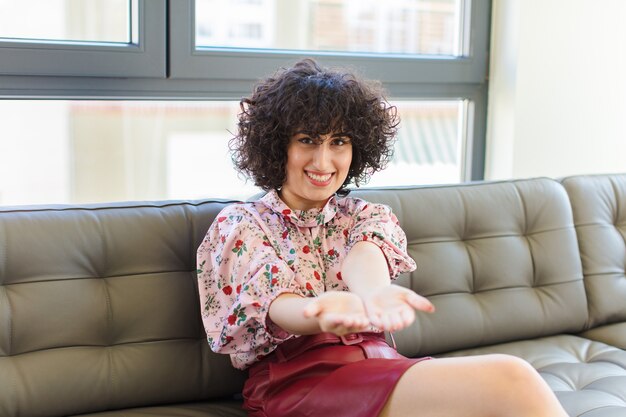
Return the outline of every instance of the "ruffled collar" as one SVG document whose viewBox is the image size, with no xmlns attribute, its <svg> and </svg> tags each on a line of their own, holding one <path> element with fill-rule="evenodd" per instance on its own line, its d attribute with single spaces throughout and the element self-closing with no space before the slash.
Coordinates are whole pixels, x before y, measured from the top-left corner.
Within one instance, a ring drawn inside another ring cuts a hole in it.
<svg viewBox="0 0 626 417">
<path fill-rule="evenodd" d="M 271 209 L 271 210 L 289 220 L 296 225 L 300 227 L 313 227 L 328 223 L 336 214 L 338 209 L 335 196 L 332 196 L 327 202 L 324 207 L 307 210 L 291 210 L 280 198 L 276 190 L 272 190 L 259 200 L 264 204 Z"/>
</svg>

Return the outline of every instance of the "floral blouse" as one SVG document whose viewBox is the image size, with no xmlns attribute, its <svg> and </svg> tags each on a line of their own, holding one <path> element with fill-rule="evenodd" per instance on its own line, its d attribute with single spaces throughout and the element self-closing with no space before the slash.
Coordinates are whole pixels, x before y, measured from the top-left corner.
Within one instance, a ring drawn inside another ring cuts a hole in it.
<svg viewBox="0 0 626 417">
<path fill-rule="evenodd" d="M 396 278 L 400 273 L 415 270 L 415 262 L 406 254 L 406 237 L 389 207 L 381 204 L 372 204 L 356 198 L 331 198 L 323 208 L 304 211 L 292 210 L 280 199 L 276 191 L 271 191 L 257 202 L 228 205 L 218 215 L 208 231 L 197 253 L 199 289 L 202 317 L 210 347 L 214 352 L 230 354 L 233 367 L 243 369 L 272 352 L 280 343 L 297 336 L 288 333 L 272 323 L 268 316 L 269 305 L 281 293 L 292 293 L 305 297 L 314 297 L 328 290 L 347 291 L 348 287 L 342 282 L 341 269 L 342 261 L 354 244 L 360 241 L 371 241 L 380 247 L 387 260 L 391 277 Z"/>
</svg>

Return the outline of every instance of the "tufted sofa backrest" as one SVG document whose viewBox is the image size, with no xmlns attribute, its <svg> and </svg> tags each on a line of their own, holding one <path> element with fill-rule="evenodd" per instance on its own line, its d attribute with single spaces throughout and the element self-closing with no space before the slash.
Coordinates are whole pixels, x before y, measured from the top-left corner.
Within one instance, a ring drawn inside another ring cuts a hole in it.
<svg viewBox="0 0 626 417">
<path fill-rule="evenodd" d="M 77 208 L 64 207 L 0 208 L 0 416 L 60 416 L 141 405 L 199 400 L 222 396 L 240 391 L 244 375 L 231 367 L 227 356 L 213 354 L 209 351 L 200 319 L 195 272 L 195 252 L 213 218 L 226 203 L 222 202 L 172 203 L 115 204 Z"/>
<path fill-rule="evenodd" d="M 453 350 L 582 330 L 588 317 L 581 264 L 571 210 L 566 192 L 558 182 L 547 178 L 496 183 L 480 183 L 441 187 L 403 188 L 389 190 L 359 190 L 351 195 L 390 205 L 407 234 L 409 253 L 417 262 L 417 271 L 398 279 L 400 283 L 433 300 L 437 310 L 433 315 L 421 314 L 412 327 L 395 335 L 399 350 L 406 355 L 413 356 L 442 353 Z"/>
<path fill-rule="evenodd" d="M 578 235 L 590 313 L 588 327 L 592 327 L 626 320 L 626 175 L 614 175 L 580 176 L 565 178 L 562 182 L 569 195 L 572 204 L 574 220 Z"/>
</svg>

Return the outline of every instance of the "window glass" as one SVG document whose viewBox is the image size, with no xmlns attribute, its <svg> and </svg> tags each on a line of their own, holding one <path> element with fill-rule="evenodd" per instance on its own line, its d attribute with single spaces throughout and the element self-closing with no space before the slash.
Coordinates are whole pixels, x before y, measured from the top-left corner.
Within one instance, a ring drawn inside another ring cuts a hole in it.
<svg viewBox="0 0 626 417">
<path fill-rule="evenodd" d="M 233 168 L 228 148 L 228 142 L 236 130 L 236 116 L 239 109 L 238 102 L 68 101 L 0 100 L 0 112 L 3 116 L 0 137 L 0 205 L 103 202 L 107 201 L 221 198 L 246 199 L 260 191 L 250 183 L 240 178 Z M 460 102 L 396 102 L 402 119 L 394 159 L 387 169 L 374 175 L 370 186 L 460 182 Z"/>
<path fill-rule="evenodd" d="M 463 130 L 464 123 L 463 116 L 464 101 L 397 101 L 391 104 L 396 105 L 401 119 L 393 158 L 387 168 L 373 175 L 367 187 L 403 185 L 457 183 L 462 181 Z"/>
<path fill-rule="evenodd" d="M 131 16 L 131 10 L 132 0 L 5 0 L 0 0 L 0 40 L 13 40 L 17 39 L 59 41 L 77 41 L 119 43 L 132 43 Z"/>
<path fill-rule="evenodd" d="M 378 53 L 450 55 L 455 56 L 461 55 L 461 40 L 464 0 L 255 0 L 196 0 L 196 47 L 264 48 L 269 49 Z"/>
</svg>

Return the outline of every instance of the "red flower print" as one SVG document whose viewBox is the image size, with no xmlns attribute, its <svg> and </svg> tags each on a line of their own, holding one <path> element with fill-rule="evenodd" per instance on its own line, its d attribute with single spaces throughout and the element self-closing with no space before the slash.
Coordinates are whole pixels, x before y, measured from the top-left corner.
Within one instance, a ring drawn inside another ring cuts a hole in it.
<svg viewBox="0 0 626 417">
<path fill-rule="evenodd" d="M 363 208 L 362 210 L 366 210 L 368 207 L 367 203 Z"/>
<path fill-rule="evenodd" d="M 225 341 L 225 345 L 231 342 L 234 338 L 231 336 L 226 336 Z"/>
<path fill-rule="evenodd" d="M 240 294 L 241 290 L 241 286 L 242 287 L 240 283 L 239 285 L 237 285 L 236 289 L 236 293 L 239 294 Z"/>
<path fill-rule="evenodd" d="M 310 247 L 307 245 L 305 245 L 302 250 L 303 252 L 303 253 L 307 254 L 310 253 Z"/>
<path fill-rule="evenodd" d="M 320 280 L 321 279 L 320 274 L 316 271 L 314 271 L 314 277 L 318 280 Z"/>
<path fill-rule="evenodd" d="M 344 229 L 343 231 L 343 235 L 347 238 L 349 234 L 348 229 Z"/>
<path fill-rule="evenodd" d="M 288 236 L 288 232 L 286 229 L 282 234 L 282 239 L 286 239 Z"/>
<path fill-rule="evenodd" d="M 218 219 L 218 223 L 220 223 L 224 221 L 224 219 L 225 221 L 227 217 L 221 216 L 223 217 L 219 217 Z"/>
<path fill-rule="evenodd" d="M 232 287 L 230 286 L 226 286 L 222 288 L 222 290 L 224 293 L 224 294 L 228 295 L 232 294 Z"/>
<path fill-rule="evenodd" d="M 342 280 L 342 276 L 341 272 L 338 272 L 336 275 L 336 276 L 338 280 Z"/>
<path fill-rule="evenodd" d="M 232 252 L 237 254 L 238 257 L 242 255 L 243 253 L 247 251 L 247 249 L 245 243 L 244 244 L 243 240 L 237 240 L 235 243 L 234 247 L 232 250 Z"/>
<path fill-rule="evenodd" d="M 237 318 L 236 315 L 232 314 L 233 315 L 229 315 L 227 320 L 229 325 L 234 325 L 236 321 Z"/>
<path fill-rule="evenodd" d="M 334 249 L 330 249 L 328 252 L 329 257 L 330 256 L 333 256 L 335 253 Z"/>
<path fill-rule="evenodd" d="M 309 282 L 306 283 L 306 288 L 308 291 L 312 291 L 313 289 L 313 288 Z"/>
<path fill-rule="evenodd" d="M 367 235 L 363 235 L 363 241 L 367 241 L 368 240 L 368 236 Z"/>
<path fill-rule="evenodd" d="M 254 307 L 261 307 L 261 304 L 258 302 L 253 302 L 252 305 Z"/>
<path fill-rule="evenodd" d="M 271 269 L 271 273 L 274 274 L 279 272 L 279 270 L 277 266 L 275 265 L 273 265 Z"/>
<path fill-rule="evenodd" d="M 289 209 L 284 209 L 282 212 L 283 215 L 287 216 L 291 214 L 291 210 Z"/>
<path fill-rule="evenodd" d="M 264 246 L 268 246 L 268 247 L 272 245 L 267 241 L 264 241 L 262 242 Z"/>
<path fill-rule="evenodd" d="M 275 278 L 273 278 L 271 282 L 271 285 L 276 285 L 278 282 L 279 281 Z"/>
<path fill-rule="evenodd" d="M 221 237 L 221 241 L 223 244 L 226 240 L 226 237 L 227 236 L 223 235 Z"/>
</svg>

